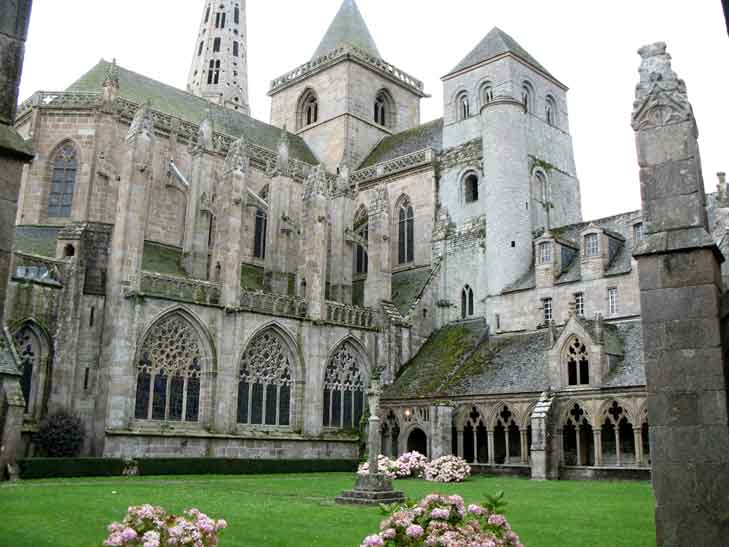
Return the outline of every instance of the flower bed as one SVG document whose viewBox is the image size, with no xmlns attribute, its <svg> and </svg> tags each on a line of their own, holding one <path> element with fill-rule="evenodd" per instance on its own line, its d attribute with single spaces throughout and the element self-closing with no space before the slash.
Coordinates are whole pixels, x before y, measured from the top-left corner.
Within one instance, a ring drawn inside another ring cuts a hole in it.
<svg viewBox="0 0 729 547">
<path fill-rule="evenodd" d="M 378 455 L 378 471 L 390 479 L 415 477 L 419 478 L 423 478 L 428 462 L 427 457 L 415 451 L 402 454 L 397 460 L 393 460 L 382 455 Z M 359 466 L 358 471 L 358 475 L 365 475 L 369 474 L 369 463 L 364 463 Z"/>
<path fill-rule="evenodd" d="M 513 532 L 506 518 L 502 515 L 494 512 L 483 506 L 474 504 L 465 507 L 464 500 L 459 496 L 446 496 L 438 494 L 431 494 L 414 506 L 402 508 L 381 522 L 379 534 L 368 536 L 363 541 L 360 547 L 523 547 L 517 534 Z"/>
<path fill-rule="evenodd" d="M 219 532 L 228 526 L 225 520 L 215 520 L 195 509 L 186 510 L 184 518 L 167 513 L 163 508 L 146 505 L 137 507 L 130 507 L 122 523 L 113 523 L 108 527 L 109 535 L 103 545 L 109 547 L 164 547 L 179 546 L 212 547 L 219 545 Z"/>
<path fill-rule="evenodd" d="M 465 460 L 456 456 L 448 455 L 437 459 L 426 466 L 424 475 L 426 480 L 434 482 L 461 482 L 471 475 L 471 468 Z"/>
</svg>

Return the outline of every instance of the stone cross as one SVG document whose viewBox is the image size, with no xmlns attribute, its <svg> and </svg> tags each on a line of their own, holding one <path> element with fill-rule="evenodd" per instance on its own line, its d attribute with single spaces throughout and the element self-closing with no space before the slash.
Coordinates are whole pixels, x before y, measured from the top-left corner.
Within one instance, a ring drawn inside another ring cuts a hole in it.
<svg viewBox="0 0 729 547">
<path fill-rule="evenodd" d="M 370 476 L 379 473 L 378 464 L 378 459 L 381 449 L 379 406 L 380 397 L 382 392 L 379 377 L 375 375 L 372 379 L 369 389 L 367 393 L 370 413 L 369 422 L 368 445 L 369 455 L 368 460 Z"/>
</svg>

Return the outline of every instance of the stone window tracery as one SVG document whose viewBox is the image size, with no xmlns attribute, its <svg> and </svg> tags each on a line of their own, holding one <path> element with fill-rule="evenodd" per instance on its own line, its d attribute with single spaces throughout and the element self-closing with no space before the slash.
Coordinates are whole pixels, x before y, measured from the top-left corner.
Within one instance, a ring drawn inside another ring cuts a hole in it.
<svg viewBox="0 0 729 547">
<path fill-rule="evenodd" d="M 200 337 L 191 324 L 179 314 L 175 313 L 162 319 L 150 329 L 141 348 L 139 360 L 137 364 L 137 382 L 135 408 L 135 418 L 142 420 L 176 421 L 197 422 L 199 418 L 203 355 Z"/>
<path fill-rule="evenodd" d="M 567 378 L 569 386 L 589 385 L 589 356 L 585 344 L 575 336 L 569 343 L 567 347 L 566 357 L 567 365 Z"/>
<path fill-rule="evenodd" d="M 291 400 L 293 381 L 293 357 L 283 338 L 272 328 L 259 334 L 251 341 L 242 358 L 239 374 L 237 423 L 248 425 L 287 426 L 291 425 Z"/>
<path fill-rule="evenodd" d="M 409 263 L 414 261 L 414 210 L 408 198 L 404 198 L 401 203 L 399 209 L 398 232 L 398 264 L 404 264 Z"/>
<path fill-rule="evenodd" d="M 303 94 L 299 102 L 297 121 L 297 128 L 300 129 L 317 123 L 319 119 L 319 112 L 318 99 L 316 94 L 312 89 L 308 89 Z"/>
<path fill-rule="evenodd" d="M 52 173 L 47 212 L 49 217 L 70 217 L 73 200 L 76 178 L 78 168 L 76 151 L 74 145 L 69 142 L 63 145 L 56 153 L 52 161 Z"/>
<path fill-rule="evenodd" d="M 38 380 L 40 376 L 40 364 L 42 348 L 40 339 L 34 331 L 28 324 L 19 329 L 14 336 L 15 345 L 21 361 L 21 372 L 22 376 L 20 381 L 21 391 L 25 400 L 25 412 L 30 413 L 34 411 L 33 396 L 38 387 Z"/>
<path fill-rule="evenodd" d="M 350 342 L 344 342 L 335 352 L 329 361 L 325 372 L 324 387 L 323 425 L 327 427 L 353 429 L 357 428 L 364 412 L 365 400 L 365 377 L 364 368 L 354 347 Z"/>
<path fill-rule="evenodd" d="M 463 320 L 474 315 L 474 294 L 472 288 L 467 284 L 463 289 L 461 295 L 461 314 Z"/>
</svg>

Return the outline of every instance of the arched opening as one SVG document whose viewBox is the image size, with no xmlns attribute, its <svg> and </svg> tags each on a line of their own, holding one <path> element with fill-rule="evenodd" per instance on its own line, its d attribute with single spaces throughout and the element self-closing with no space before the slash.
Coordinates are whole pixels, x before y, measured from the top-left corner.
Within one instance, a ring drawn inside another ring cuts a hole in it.
<svg viewBox="0 0 729 547">
<path fill-rule="evenodd" d="M 472 288 L 467 284 L 463 289 L 461 295 L 461 314 L 463 320 L 474 315 L 474 294 Z"/>
<path fill-rule="evenodd" d="M 573 337 L 568 344 L 566 354 L 567 378 L 568 386 L 589 385 L 590 381 L 589 370 L 589 357 L 586 346 L 577 337 Z"/>
<path fill-rule="evenodd" d="M 514 417 L 508 406 L 504 406 L 498 415 L 494 431 L 494 459 L 495 463 L 502 464 L 519 463 L 521 459 L 522 446 L 521 441 L 521 433 L 520 428 L 514 419 Z"/>
<path fill-rule="evenodd" d="M 49 191 L 47 213 L 48 217 L 61 218 L 65 218 L 70 217 L 72 208 L 78 164 L 78 160 L 75 146 L 70 142 L 65 142 L 55 153 L 51 161 L 52 168 L 51 179 L 51 186 Z"/>
<path fill-rule="evenodd" d="M 317 123 L 319 119 L 319 111 L 318 98 L 315 92 L 311 89 L 307 89 L 302 95 L 299 101 L 297 120 L 297 130 Z"/>
<path fill-rule="evenodd" d="M 354 272 L 355 276 L 365 276 L 368 272 L 368 258 L 367 247 L 369 235 L 368 222 L 368 212 L 364 207 L 360 207 L 354 219 L 353 230 L 358 240 L 355 245 L 354 254 Z"/>
<path fill-rule="evenodd" d="M 460 121 L 470 118 L 470 103 L 468 95 L 465 93 L 463 93 L 458 96 L 456 101 L 457 107 L 457 119 Z"/>
<path fill-rule="evenodd" d="M 531 181 L 531 209 L 532 225 L 535 230 L 548 228 L 552 205 L 550 201 L 548 183 L 546 176 L 541 170 L 536 170 L 533 175 Z"/>
<path fill-rule="evenodd" d="M 423 430 L 419 428 L 414 428 L 410 433 L 408 437 L 407 444 L 407 451 L 409 452 L 416 451 L 424 455 L 428 456 L 428 449 L 427 436 Z"/>
<path fill-rule="evenodd" d="M 464 198 L 466 203 L 471 203 L 479 201 L 479 178 L 477 174 L 473 172 L 469 172 L 464 178 L 463 183 Z"/>
<path fill-rule="evenodd" d="M 636 458 L 636 452 L 634 428 L 627 417 L 623 416 L 618 424 L 618 430 L 620 442 L 621 460 L 621 465 L 633 465 L 637 463 Z"/>
<path fill-rule="evenodd" d="M 267 215 L 262 209 L 257 209 L 255 217 L 254 242 L 254 246 L 253 253 L 255 258 L 263 260 L 266 255 L 266 242 L 267 220 Z"/>
<path fill-rule="evenodd" d="M 414 261 L 414 211 L 409 199 L 405 196 L 402 200 L 399 206 L 398 233 L 398 264 L 406 264 Z"/>
<path fill-rule="evenodd" d="M 382 454 L 395 459 L 398 457 L 398 444 L 400 429 L 398 420 L 393 411 L 391 409 L 383 422 L 382 431 Z"/>
<path fill-rule="evenodd" d="M 522 87 L 522 101 L 524 108 L 525 113 L 529 113 L 533 111 L 533 98 L 534 94 L 532 86 L 529 82 L 523 82 Z"/>
<path fill-rule="evenodd" d="M 374 121 L 378 124 L 390 128 L 394 127 L 396 109 L 393 98 L 387 90 L 382 89 L 377 93 L 374 104 Z"/>
<path fill-rule="evenodd" d="M 36 418 L 40 418 L 44 412 L 50 379 L 50 359 L 49 355 L 51 346 L 45 332 L 34 323 L 29 321 L 23 324 L 15 333 L 13 339 L 20 361 L 21 376 L 20 381 L 21 392 L 25 402 L 25 413 Z"/>
<path fill-rule="evenodd" d="M 242 357 L 239 373 L 237 419 L 238 424 L 247 425 L 290 426 L 292 422 L 292 390 L 295 383 L 294 356 L 286 341 L 275 329 L 269 328 L 252 339 Z"/>
<path fill-rule="evenodd" d="M 558 125 L 557 120 L 557 111 L 556 102 L 552 96 L 548 95 L 545 102 L 545 118 L 548 124 L 555 127 Z"/>
<path fill-rule="evenodd" d="M 608 418 L 606 418 L 601 428 L 602 451 L 603 459 L 603 463 L 606 465 L 617 465 L 618 461 L 617 452 L 616 429 L 612 421 Z"/>
<path fill-rule="evenodd" d="M 364 412 L 366 383 L 365 369 L 357 350 L 350 341 L 345 341 L 335 351 L 330 358 L 325 372 L 323 400 L 323 425 L 327 427 L 349 429 L 357 429 Z"/>
<path fill-rule="evenodd" d="M 70 258 L 75 256 L 75 247 L 71 244 L 67 244 L 64 248 L 64 249 L 63 253 L 65 258 Z"/>
<path fill-rule="evenodd" d="M 563 464 L 570 466 L 592 466 L 595 462 L 594 440 L 593 429 L 584 411 L 576 402 L 567 414 L 567 418 L 562 427 L 563 443 Z"/>
<path fill-rule="evenodd" d="M 196 328 L 181 313 L 171 313 L 158 321 L 149 330 L 140 349 L 137 365 L 137 381 L 135 403 L 135 418 L 141 420 L 199 422 L 200 414 L 203 371 L 203 363 L 208 360 L 203 341 Z"/>
<path fill-rule="evenodd" d="M 482 105 L 486 105 L 493 101 L 494 96 L 493 93 L 493 89 L 492 84 L 488 83 L 483 85 L 481 92 Z"/>
</svg>

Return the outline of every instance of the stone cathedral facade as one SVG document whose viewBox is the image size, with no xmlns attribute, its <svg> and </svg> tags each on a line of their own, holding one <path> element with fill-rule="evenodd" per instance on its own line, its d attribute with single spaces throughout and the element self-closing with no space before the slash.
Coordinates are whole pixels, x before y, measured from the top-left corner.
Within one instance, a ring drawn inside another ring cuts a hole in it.
<svg viewBox="0 0 729 547">
<path fill-rule="evenodd" d="M 391 456 L 414 448 L 433 457 L 453 452 L 486 469 L 557 478 L 647 471 L 649 461 L 640 304 L 634 248 L 644 235 L 641 210 L 592 221 L 583 219 L 569 123 L 567 87 L 506 33 L 496 27 L 443 78 L 443 118 L 421 124 L 420 101 L 428 96 L 422 82 L 384 59 L 353 0 L 345 0 L 312 58 L 270 83 L 270 123 L 249 117 L 247 55 L 245 0 L 201 1 L 203 12 L 186 91 L 103 60 L 63 92 L 38 92 L 19 107 L 15 127 L 32 145 L 36 157 L 24 172 L 17 217 L 16 246 L 4 320 L 17 347 L 25 407 L 23 455 L 33 454 L 32 433 L 43 415 L 62 406 L 82 416 L 87 427 L 86 455 L 356 458 L 368 384 L 375 373 L 383 380 L 383 445 Z M 707 214 L 718 244 L 724 245 L 729 197 L 724 179 L 717 193 L 707 197 Z"/>
</svg>

